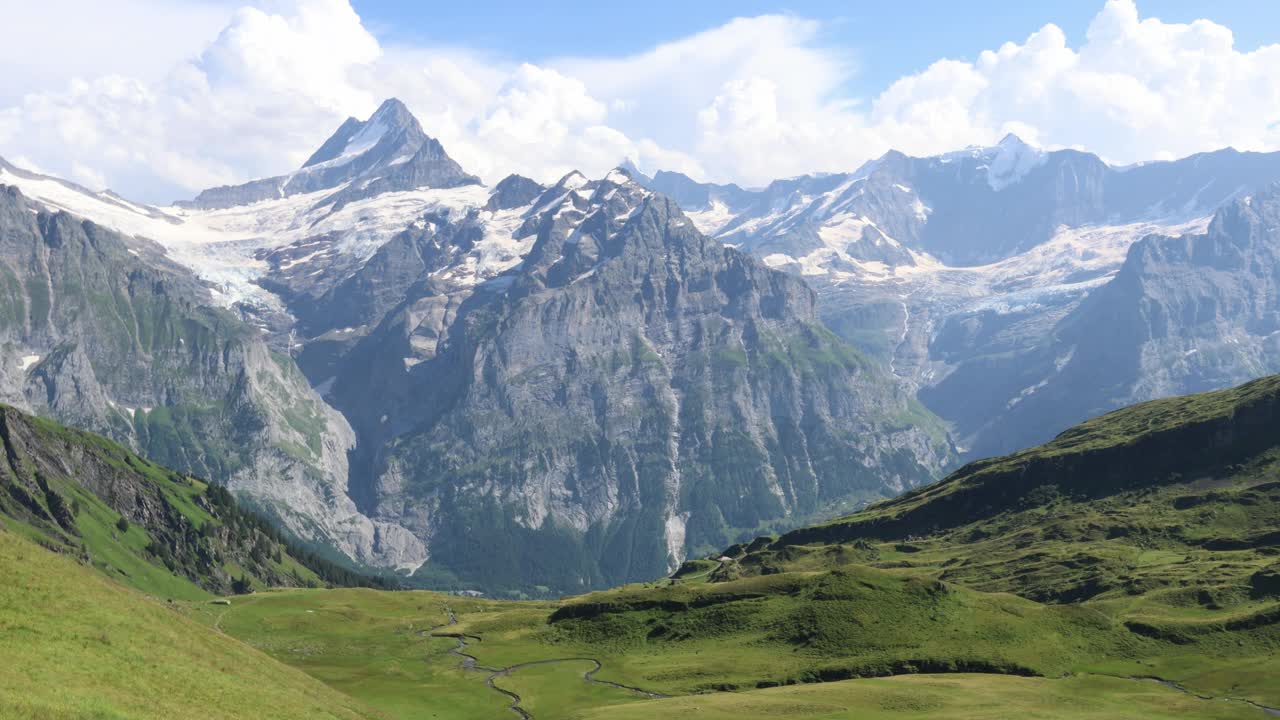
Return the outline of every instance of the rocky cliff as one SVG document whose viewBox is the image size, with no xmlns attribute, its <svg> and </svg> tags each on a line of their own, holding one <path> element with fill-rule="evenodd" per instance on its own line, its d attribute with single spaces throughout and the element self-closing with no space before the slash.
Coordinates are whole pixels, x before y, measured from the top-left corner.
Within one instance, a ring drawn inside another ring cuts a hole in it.
<svg viewBox="0 0 1280 720">
<path fill-rule="evenodd" d="M 1152 235 L 1134 243 L 1116 277 L 1093 292 L 1057 324 L 1049 340 L 1029 352 L 1011 359 L 1020 367 L 1009 375 L 1024 386 L 1000 415 L 988 419 L 990 441 L 980 448 L 984 452 L 1012 449 L 1002 438 L 1048 439 L 1060 428 L 1123 405 L 1166 396 L 1219 388 L 1280 371 L 1280 186 L 1274 185 L 1233 201 L 1218 211 L 1205 232 L 1175 236 Z M 936 388 L 938 393 L 955 392 L 948 380 Z"/>
<path fill-rule="evenodd" d="M 427 279 L 414 285 L 406 300 L 354 349 L 332 395 L 366 440 L 382 446 L 367 459 L 373 484 L 365 497 L 374 516 L 409 527 L 429 542 L 433 562 L 478 583 L 543 585 L 561 591 L 645 578 L 673 569 L 691 548 L 712 548 L 746 531 L 812 515 L 841 502 L 891 495 L 933 478 L 951 458 L 944 431 L 892 379 L 826 330 L 817 319 L 815 296 L 803 283 L 702 235 L 669 198 L 642 189 L 620 170 L 597 182 L 571 174 L 531 203 L 515 236 L 534 239 L 522 264 L 463 295 L 448 295 Z"/>
<path fill-rule="evenodd" d="M 312 390 L 290 358 L 268 349 L 255 330 L 212 304 L 204 287 L 181 267 L 143 262 L 134 240 L 63 212 L 48 212 L 30 203 L 12 187 L 0 187 L 0 342 L 6 350 L 0 369 L 0 396 L 5 401 L 117 439 L 158 462 L 222 482 L 280 520 L 300 538 L 334 545 L 360 561 L 392 564 L 421 562 L 422 544 L 401 529 L 373 523 L 358 513 L 346 494 L 347 452 L 355 443 L 350 425 Z"/>
</svg>

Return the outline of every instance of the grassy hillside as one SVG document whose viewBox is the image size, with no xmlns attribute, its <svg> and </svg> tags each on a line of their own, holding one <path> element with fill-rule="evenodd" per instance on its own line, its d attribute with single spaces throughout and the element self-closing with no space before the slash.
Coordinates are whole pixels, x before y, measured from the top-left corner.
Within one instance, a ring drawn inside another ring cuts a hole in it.
<svg viewBox="0 0 1280 720">
<path fill-rule="evenodd" d="M 699 717 L 890 718 L 929 717 L 1253 718 L 1280 703 L 1280 436 L 1275 433 L 1280 381 L 1267 380 L 1230 391 L 1142 405 L 1089 422 L 1041 448 L 968 466 L 936 485 L 830 523 L 729 548 L 724 559 L 693 559 L 672 577 L 552 602 L 504 602 L 426 592 L 385 592 L 367 589 L 284 589 L 238 597 L 226 607 L 195 599 L 166 606 L 146 600 L 63 556 L 58 562 L 95 580 L 71 574 L 20 580 L 0 608 L 0 636 L 41 648 L 30 664 L 44 675 L 0 670 L 0 694 L 16 707 L 28 684 L 55 685 L 61 674 L 75 675 L 72 694 L 31 696 L 60 709 L 117 696 L 99 664 L 122 643 L 109 633 L 96 646 L 90 627 L 109 623 L 86 610 L 101 585 L 181 625 L 169 630 L 212 644 L 221 632 L 323 683 L 350 708 L 397 720 L 518 717 L 600 719 L 695 714 Z M 64 550 L 80 547 L 102 568 L 105 546 L 129 549 L 127 532 L 108 543 L 66 530 L 59 518 L 86 516 L 44 494 L 26 522 L 9 524 L 48 543 L 61 537 Z M 10 476 L 6 512 L 16 518 L 14 487 L 38 491 L 37 468 L 50 491 L 77 498 L 66 471 L 9 439 Z M 153 477 L 171 506 L 203 510 L 208 491 L 188 478 Z M 153 589 L 188 576 L 150 560 L 145 550 L 133 554 L 162 575 L 113 571 L 123 581 Z M 146 685 L 153 642 L 129 640 L 139 682 L 118 681 L 126 695 Z M 148 717 L 125 710 L 100 713 L 90 704 L 83 717 Z M 54 592 L 62 593 L 50 614 L 29 610 Z M 209 669 L 233 673 L 238 669 L 208 654 Z M 6 421 L 4 437 L 22 439 L 22 426 Z M 37 660 L 71 652 L 68 665 Z M 39 707 L 21 707 L 28 717 L 47 717 Z M 116 496 L 95 486 L 95 498 Z"/>
<path fill-rule="evenodd" d="M 1184 495 L 1213 488 L 1214 484 L 1246 487 L 1274 480 L 1274 454 L 1280 446 L 1280 376 L 1271 376 L 1228 390 L 1157 400 L 1109 413 L 1063 432 L 1053 442 L 1010 455 L 971 463 L 940 482 L 926 486 L 852 516 L 787 534 L 781 541 L 782 545 L 932 533 L 996 519 L 1021 510 L 1050 507 L 1060 499 L 1079 503 L 1163 491 Z"/>
<path fill-rule="evenodd" d="M 552 603 L 505 603 L 418 593 L 293 592 L 258 595 L 226 615 L 223 628 L 279 658 L 402 717 L 429 717 L 438 709 L 414 688 L 425 680 L 449 685 L 457 707 L 516 703 L 534 717 L 626 718 L 697 712 L 704 717 L 1073 717 L 1258 717 L 1260 705 L 1280 708 L 1280 490 L 1279 379 L 1269 379 L 1230 391 L 1146 404 L 1089 422 L 1041 448 L 968 466 L 942 482 L 835 522 L 727 549 L 730 561 L 692 560 L 671 579 L 632 585 Z M 399 657 L 370 681 L 371 657 Z M 339 633 L 336 617 L 350 618 L 356 625 Z M 1179 683 L 1185 690 L 1143 679 L 1152 676 Z"/>
<path fill-rule="evenodd" d="M 106 439 L 0 405 L 0 523 L 46 547 L 75 556 L 141 591 L 166 598 L 197 599 L 260 587 L 359 584 L 369 580 L 292 545 L 264 520 L 240 507 L 225 489 L 151 463 Z"/>
<path fill-rule="evenodd" d="M 953 720 L 1020 718 L 1040 720 L 1160 720 L 1250 718 L 1264 717 L 1256 708 L 1196 698 L 1153 683 L 1137 684 L 1128 680 L 1100 677 L 1081 677 L 1057 680 L 986 675 L 906 676 L 777 688 L 743 693 L 722 693 L 643 702 L 624 706 L 607 706 L 562 716 L 574 720 L 638 720 L 666 716 L 692 716 L 704 720 L 740 720 L 744 718 L 787 718 L 795 720 L 879 720 L 944 717 Z"/>
<path fill-rule="evenodd" d="M 54 553 L 12 531 L 0 530 L 0 659 L 0 717 L 18 720 L 92 720 L 198 718 L 235 720 L 253 717 L 342 720 L 386 718 L 301 672 L 280 664 L 239 642 L 194 623 L 163 602 L 145 597 L 63 554 Z"/>
</svg>

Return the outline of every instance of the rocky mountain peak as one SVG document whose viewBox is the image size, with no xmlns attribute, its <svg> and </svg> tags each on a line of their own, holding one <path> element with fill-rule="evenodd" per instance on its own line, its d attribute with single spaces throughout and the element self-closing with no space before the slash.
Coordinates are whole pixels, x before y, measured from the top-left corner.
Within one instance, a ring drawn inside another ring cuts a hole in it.
<svg viewBox="0 0 1280 720">
<path fill-rule="evenodd" d="M 545 191 L 545 187 L 532 179 L 516 174 L 511 174 L 495 185 L 485 206 L 486 210 L 495 211 L 522 207 L 530 203 Z"/>
<path fill-rule="evenodd" d="M 630 158 L 624 158 L 620 164 L 616 168 L 627 172 L 630 177 L 643 184 L 646 184 L 652 181 L 652 178 L 641 171 Z"/>
<path fill-rule="evenodd" d="M 1004 148 L 1033 147 L 1017 135 L 1011 132 L 1005 135 L 996 146 Z"/>
<path fill-rule="evenodd" d="M 1047 161 L 1049 154 L 1025 142 L 1015 134 L 1009 132 L 993 150 L 989 163 L 987 178 L 989 186 L 997 192 L 1022 180 L 1029 172 Z"/>
<path fill-rule="evenodd" d="M 410 155 L 428 139 L 419 123 L 404 104 L 395 98 L 387 99 L 364 123 L 350 116 L 335 132 L 303 165 L 303 169 L 345 158 L 349 159 L 361 153 L 370 151 L 385 141 L 392 141 L 396 148 L 382 148 L 402 151 L 398 155 Z"/>
<path fill-rule="evenodd" d="M 243 185 L 218 187 L 203 191 L 188 205 L 202 209 L 217 209 L 300 194 L 333 190 L 318 204 L 332 204 L 336 210 L 349 202 L 386 192 L 431 188 L 446 188 L 479 183 L 479 179 L 467 173 L 447 153 L 437 140 L 426 135 L 418 121 L 400 100 L 392 98 L 387 100 L 364 122 L 349 117 L 297 171 L 286 175 L 252 181 Z"/>
</svg>

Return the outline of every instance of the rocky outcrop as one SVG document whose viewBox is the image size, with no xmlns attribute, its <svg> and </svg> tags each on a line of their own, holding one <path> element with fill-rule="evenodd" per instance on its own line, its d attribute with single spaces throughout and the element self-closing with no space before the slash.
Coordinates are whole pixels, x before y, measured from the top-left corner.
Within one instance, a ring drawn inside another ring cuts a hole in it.
<svg viewBox="0 0 1280 720">
<path fill-rule="evenodd" d="M 1096 414 L 1144 400 L 1230 386 L 1255 377 L 1280 372 L 1280 186 L 1275 185 L 1234 201 L 1216 213 L 1206 232 L 1175 237 L 1150 236 L 1134 244 L 1116 277 L 1093 293 L 1058 323 L 1049 342 L 1020 358 L 1021 378 L 1031 388 L 994 421 L 981 453 L 1012 449 L 994 439 L 1046 440 L 1058 430 Z M 935 392 L 954 392 L 946 381 Z"/>
<path fill-rule="evenodd" d="M 0 342 L 6 349 L 0 369 L 0 396 L 27 409 L 112 437 L 158 462 L 226 484 L 303 539 L 332 544 L 362 562 L 416 565 L 424 559 L 423 545 L 401 529 L 374 523 L 360 514 L 346 493 L 347 453 L 354 444 L 354 434 L 344 418 L 320 399 L 288 356 L 270 350 L 252 329 L 210 303 L 207 293 L 195 279 L 177 268 L 163 269 L 144 262 L 119 234 L 65 213 L 49 213 L 29 204 L 14 188 L 0 187 Z"/>
<path fill-rule="evenodd" d="M 814 294 L 799 281 L 702 235 L 672 200 L 639 187 L 622 171 L 594 183 L 572 173 L 532 202 L 515 236 L 535 239 L 519 266 L 464 293 L 447 294 L 428 280 L 413 284 L 404 300 L 353 351 L 333 390 L 335 401 L 354 422 L 363 445 L 379 448 L 366 458 L 372 482 L 365 500 L 374 516 L 408 527 L 428 542 L 434 563 L 484 587 L 545 587 L 566 591 L 649 577 L 674 569 L 692 548 L 719 547 L 742 531 L 800 519 L 835 503 L 888 496 L 934 478 L 951 457 L 944 432 L 893 380 L 827 331 L 817 319 Z M 451 236 L 438 227 L 432 237 L 444 240 Z M 399 351 L 415 360 L 401 365 Z"/>
<path fill-rule="evenodd" d="M 523 176 L 512 174 L 496 184 L 484 209 L 491 211 L 504 210 L 526 206 L 543 193 L 547 189 L 539 183 Z"/>
</svg>

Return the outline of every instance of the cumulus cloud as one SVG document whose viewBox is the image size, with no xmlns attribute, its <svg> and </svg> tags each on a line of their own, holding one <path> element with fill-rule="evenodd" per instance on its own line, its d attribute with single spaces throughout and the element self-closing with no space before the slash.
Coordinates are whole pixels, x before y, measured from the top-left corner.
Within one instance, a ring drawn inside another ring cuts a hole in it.
<svg viewBox="0 0 1280 720">
<path fill-rule="evenodd" d="M 949 116 L 957 127 L 966 127 L 976 142 L 992 141 L 1005 127 L 1017 124 L 1049 146 L 1083 146 L 1116 162 L 1173 157 L 1228 146 L 1250 150 L 1270 150 L 1280 146 L 1280 136 L 1271 125 L 1280 112 L 1280 44 L 1245 53 L 1235 50 L 1231 30 L 1203 19 L 1186 25 L 1165 23 L 1153 18 L 1141 19 L 1132 0 L 1109 0 L 1090 24 L 1082 47 L 1072 49 L 1060 28 L 1048 24 L 1021 44 L 1007 43 L 996 50 L 984 51 L 974 64 L 937 63 L 918 75 L 898 81 L 874 102 L 873 127 L 920 126 L 914 110 L 924 102 L 950 106 Z"/>
<path fill-rule="evenodd" d="M 25 2 L 15 1 L 3 3 L 5 31 L 0 47 L 0 67 L 5 70 L 4 82 L 0 84 L 0 108 L 19 102 L 24 94 L 64 87 L 68 78 L 118 74 L 150 81 L 159 80 L 170 68 L 197 53 L 226 26 L 235 9 L 234 0 L 112 0 L 108 2 L 86 2 L 82 0 L 44 0 Z"/>
<path fill-rule="evenodd" d="M 1117 163 L 1170 158 L 1228 146 L 1244 150 L 1273 150 L 1280 147 L 1280 133 L 1274 122 L 1280 115 L 1280 44 L 1245 53 L 1235 50 L 1231 30 L 1203 19 L 1189 24 L 1168 24 L 1154 18 L 1141 19 L 1133 0 L 1109 0 L 1095 17 L 1080 48 L 1071 48 L 1063 31 L 1050 23 L 1026 39 L 982 52 L 974 63 L 941 59 L 922 72 L 899 79 L 870 102 L 866 110 L 829 105 L 817 111 L 780 100 L 775 84 L 759 79 L 727 81 L 701 114 L 696 156 L 716 177 L 743 177 L 751 181 L 815 170 L 844 171 L 893 147 L 914 154 L 931 154 L 974 144 L 991 144 L 1010 131 L 1045 147 L 1083 147 Z"/>
<path fill-rule="evenodd" d="M 1085 147 L 1115 162 L 1171 157 L 1227 146 L 1261 151 L 1280 148 L 1280 45 L 1240 53 L 1229 29 L 1204 20 L 1178 25 L 1141 17 L 1132 0 L 1106 1 L 1077 47 L 1054 24 L 978 55 L 974 62 L 941 59 L 916 74 L 901 78 L 871 99 L 852 98 L 842 91 L 857 68 L 846 50 L 825 46 L 820 22 L 789 16 L 748 17 L 626 57 L 558 58 L 538 65 L 451 48 L 383 46 L 345 0 L 266 0 L 266 4 L 235 10 L 214 38 L 155 76 L 124 72 L 97 76 L 83 72 L 63 87 L 27 93 L 0 110 L 0 152 L 94 186 L 105 185 L 150 200 L 186 196 L 203 187 L 285 172 L 297 166 L 348 114 L 364 118 L 384 97 L 399 96 L 462 165 L 492 182 L 512 171 L 551 181 L 573 168 L 597 175 L 626 157 L 647 170 L 676 169 L 704 179 L 754 184 L 803 172 L 849 170 L 893 147 L 918 155 L 997 141 L 1007 131 L 1047 147 Z"/>
<path fill-rule="evenodd" d="M 306 158 L 305 148 L 318 142 L 349 111 L 368 113 L 380 99 L 351 80 L 358 68 L 376 63 L 381 48 L 345 0 L 297 0 L 274 3 L 266 10 L 251 6 L 237 11 L 213 41 L 191 60 L 180 62 L 155 82 L 115 74 L 70 81 L 65 89 L 28 94 L 0 115 L 0 152 L 28 157 L 51 171 L 96 186 L 107 185 L 151 199 L 187 195 L 194 189 L 279 172 Z"/>
</svg>

